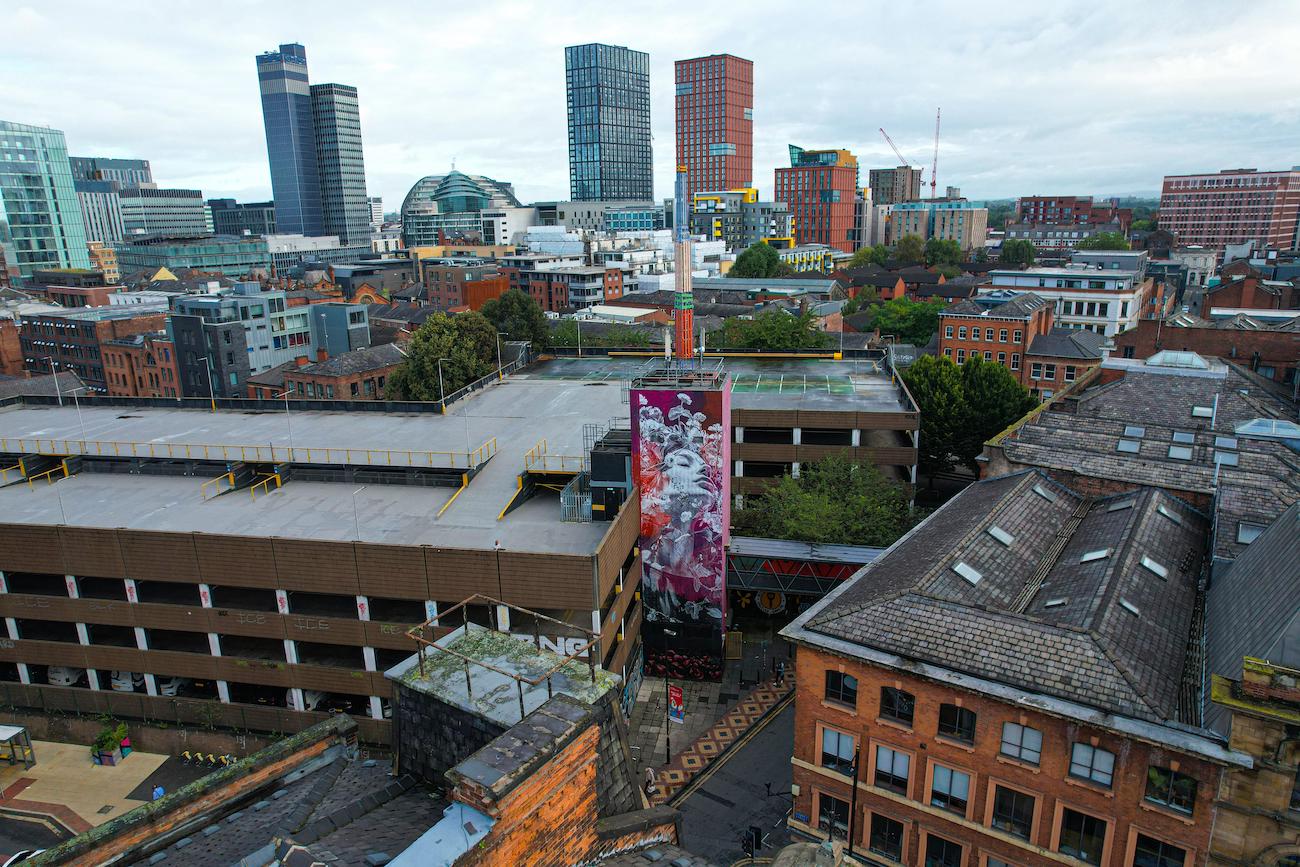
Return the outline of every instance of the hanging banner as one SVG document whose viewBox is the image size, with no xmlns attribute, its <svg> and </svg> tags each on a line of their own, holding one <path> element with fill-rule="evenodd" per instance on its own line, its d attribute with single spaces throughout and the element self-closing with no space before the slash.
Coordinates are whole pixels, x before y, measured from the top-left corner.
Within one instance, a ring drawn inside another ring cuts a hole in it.
<svg viewBox="0 0 1300 867">
<path fill-rule="evenodd" d="M 682 724 L 685 718 L 684 701 L 684 697 L 682 687 L 675 685 L 668 685 L 669 717 L 669 721 Z"/>
</svg>

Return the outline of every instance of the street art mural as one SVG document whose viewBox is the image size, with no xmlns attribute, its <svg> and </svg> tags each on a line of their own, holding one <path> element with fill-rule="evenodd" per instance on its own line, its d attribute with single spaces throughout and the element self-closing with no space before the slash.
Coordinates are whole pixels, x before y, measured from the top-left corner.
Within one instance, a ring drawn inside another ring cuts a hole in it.
<svg viewBox="0 0 1300 867">
<path fill-rule="evenodd" d="M 721 678 L 726 599 L 726 546 L 730 515 L 730 395 L 724 379 L 720 390 L 638 389 L 631 390 L 633 465 L 641 503 L 642 598 L 645 619 L 646 675 L 706 679 Z"/>
</svg>

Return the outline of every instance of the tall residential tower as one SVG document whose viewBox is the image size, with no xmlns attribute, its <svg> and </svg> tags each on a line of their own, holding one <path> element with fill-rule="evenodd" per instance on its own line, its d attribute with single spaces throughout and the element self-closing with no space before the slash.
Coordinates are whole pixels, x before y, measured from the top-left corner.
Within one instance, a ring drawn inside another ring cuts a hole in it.
<svg viewBox="0 0 1300 867">
<path fill-rule="evenodd" d="M 571 199 L 578 201 L 651 201 L 653 197 L 653 175 L 650 119 L 649 54 L 622 47 L 594 43 L 567 47 L 565 53 Z"/>
<path fill-rule="evenodd" d="M 796 244 L 825 244 L 845 252 L 854 252 L 855 206 L 858 181 L 858 160 L 848 150 L 807 150 L 790 144 L 791 167 L 778 167 L 775 171 L 775 200 L 786 202 L 794 218 Z"/>
<path fill-rule="evenodd" d="M 75 189 L 64 133 L 58 130 L 0 120 L 0 246 L 8 268 L 27 278 L 36 270 L 64 268 L 90 268 L 90 263 L 81 213 Z"/>
<path fill-rule="evenodd" d="M 676 152 L 678 165 L 687 166 L 686 202 L 691 202 L 695 194 L 702 191 L 733 190 L 751 187 L 753 179 L 753 61 L 725 54 L 680 60 L 675 62 L 676 102 Z"/>
<path fill-rule="evenodd" d="M 267 52 L 256 57 L 278 231 L 286 234 L 338 235 L 343 246 L 368 244 L 370 232 L 357 92 L 355 87 L 338 84 L 310 85 L 305 49 L 301 44 L 282 44 L 277 52 Z"/>
</svg>

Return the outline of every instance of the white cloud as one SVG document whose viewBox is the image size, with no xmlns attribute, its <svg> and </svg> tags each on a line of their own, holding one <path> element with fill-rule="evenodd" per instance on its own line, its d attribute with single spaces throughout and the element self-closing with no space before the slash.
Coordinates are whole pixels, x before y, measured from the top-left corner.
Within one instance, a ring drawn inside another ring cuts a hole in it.
<svg viewBox="0 0 1300 867">
<path fill-rule="evenodd" d="M 877 130 L 883 125 L 914 164 L 930 165 L 935 106 L 944 106 L 938 180 L 979 198 L 1045 192 L 1098 194 L 1155 191 L 1165 173 L 1243 166 L 1275 168 L 1298 163 L 1300 98 L 1286 70 L 1300 31 L 1293 4 L 1067 2 L 1025 5 L 873 2 L 801 9 L 788 3 L 759 0 L 738 11 L 703 5 L 497 2 L 470 8 L 419 3 L 289 2 L 122 2 L 105 15 L 101 5 L 72 0 L 7 12 L 6 52 L 0 55 L 4 118 L 64 129 L 72 154 L 148 157 L 160 182 L 249 199 L 271 195 L 253 56 L 289 40 L 306 44 L 313 80 L 352 83 L 360 89 L 369 187 L 394 209 L 416 179 L 451 166 L 512 182 L 524 200 L 567 197 L 563 46 L 600 40 L 651 52 L 656 192 L 670 196 L 674 158 L 672 60 L 727 51 L 755 60 L 755 179 L 770 191 L 773 168 L 787 161 L 786 144 L 851 148 L 867 167 L 896 163 Z"/>
</svg>

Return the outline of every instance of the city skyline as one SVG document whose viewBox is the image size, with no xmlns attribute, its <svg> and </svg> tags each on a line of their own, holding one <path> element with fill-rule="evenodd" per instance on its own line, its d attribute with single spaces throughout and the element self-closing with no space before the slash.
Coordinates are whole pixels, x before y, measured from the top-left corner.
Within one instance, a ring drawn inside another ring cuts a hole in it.
<svg viewBox="0 0 1300 867">
<path fill-rule="evenodd" d="M 1263 4 L 1232 13 L 1207 3 L 1190 13 L 1102 4 L 1009 15 L 944 5 L 921 17 L 886 4 L 858 14 L 836 11 L 818 16 L 818 41 L 789 45 L 788 16 L 754 10 L 752 27 L 740 30 L 688 10 L 659 26 L 649 5 L 613 10 L 585 4 L 548 16 L 541 30 L 525 8 L 504 16 L 500 6 L 467 16 L 459 25 L 476 36 L 428 54 L 425 28 L 410 24 L 415 7 L 374 11 L 365 52 L 325 4 L 308 17 L 293 9 L 261 9 L 236 35 L 220 25 L 239 4 L 206 4 L 151 22 L 147 36 L 128 21 L 21 7 L 11 14 L 14 50 L 0 60 L 0 74 L 26 85 L 8 96 L 5 117 L 65 130 L 71 153 L 149 159 L 159 183 L 252 202 L 271 197 L 257 86 L 248 69 L 248 58 L 279 42 L 297 41 L 330 60 L 326 79 L 357 86 L 366 136 L 367 188 L 393 207 L 420 177 L 444 172 L 452 165 L 513 183 L 524 201 L 568 198 L 564 47 L 598 41 L 649 52 L 656 198 L 672 194 L 674 61 L 724 51 L 755 61 L 754 180 L 765 197 L 789 144 L 853 150 L 865 169 L 897 164 L 877 128 L 884 126 L 913 164 L 930 168 L 935 107 L 944 107 L 938 182 L 979 200 L 1029 194 L 1157 195 L 1162 175 L 1243 166 L 1280 170 L 1300 162 L 1291 143 L 1300 139 L 1296 94 L 1257 57 L 1281 51 L 1300 31 L 1283 4 Z M 87 46 L 84 64 L 49 66 L 42 46 L 55 39 L 80 39 Z M 161 77 L 138 61 L 142 51 L 169 71 Z M 871 63 L 834 60 L 838 51 L 870 56 Z M 882 42 L 869 34 L 910 31 L 917 35 Z M 61 94 L 95 92 L 97 100 L 70 101 Z"/>
</svg>

